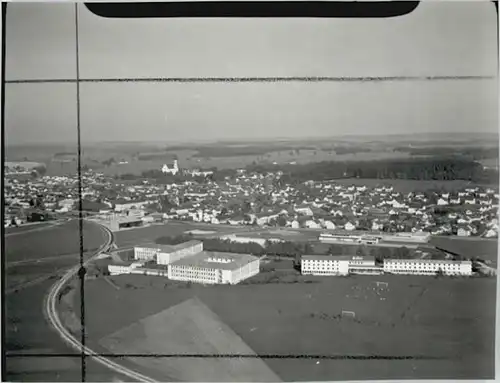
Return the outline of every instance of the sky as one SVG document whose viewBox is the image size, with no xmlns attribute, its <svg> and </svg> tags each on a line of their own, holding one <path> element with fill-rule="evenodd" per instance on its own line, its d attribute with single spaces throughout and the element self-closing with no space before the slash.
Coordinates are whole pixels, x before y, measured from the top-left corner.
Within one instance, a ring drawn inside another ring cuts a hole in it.
<svg viewBox="0 0 500 383">
<path fill-rule="evenodd" d="M 159 77 L 276 77 L 299 76 L 365 77 L 370 76 L 497 76 L 496 14 L 493 4 L 486 2 L 423 2 L 409 15 L 387 19 L 106 19 L 92 14 L 83 4 L 79 4 L 79 57 L 81 78 Z M 446 132 L 496 132 L 498 128 L 498 78 L 478 80 L 290 83 L 82 83 L 80 87 L 82 140 L 86 142 L 113 141 L 181 141 L 286 137 L 294 138 L 351 134 L 392 134 Z M 6 80 L 76 78 L 76 57 L 74 15 L 74 4 L 50 3 L 10 3 L 7 12 L 6 51 Z M 72 142 L 76 141 L 76 85 L 71 83 L 6 84 L 6 141 L 7 145 L 20 144 Z"/>
</svg>

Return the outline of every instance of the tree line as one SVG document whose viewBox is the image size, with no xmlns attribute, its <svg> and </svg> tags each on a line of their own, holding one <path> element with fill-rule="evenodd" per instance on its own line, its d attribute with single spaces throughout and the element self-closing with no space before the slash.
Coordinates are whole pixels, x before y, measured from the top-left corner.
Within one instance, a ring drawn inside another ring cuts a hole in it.
<svg viewBox="0 0 500 383">
<path fill-rule="evenodd" d="M 498 182 L 498 172 L 490 169 L 483 169 L 482 165 L 474 161 L 457 158 L 427 158 L 423 159 L 382 160 L 370 161 L 345 161 L 341 162 L 325 161 L 317 163 L 313 163 L 290 165 L 283 165 L 261 164 L 247 166 L 247 171 L 261 173 L 280 170 L 284 173 L 281 178 L 283 182 L 291 183 L 304 182 L 310 180 L 321 181 L 326 180 L 348 178 L 395 179 L 422 180 L 468 180 L 480 183 L 487 183 Z"/>
<path fill-rule="evenodd" d="M 384 259 L 406 259 L 411 257 L 411 251 L 406 247 L 392 247 L 357 245 L 353 245 L 331 244 L 328 248 L 321 250 L 317 250 L 311 243 L 305 242 L 297 242 L 285 241 L 281 242 L 267 241 L 264 246 L 254 242 L 244 243 L 232 242 L 228 239 L 212 238 L 201 239 L 205 251 L 226 252 L 244 254 L 251 254 L 255 256 L 270 255 L 280 257 L 293 259 L 295 265 L 300 264 L 301 255 L 315 255 L 350 256 L 370 256 L 374 257 L 376 262 L 382 263 Z M 156 239 L 156 244 L 162 244 L 175 245 L 195 239 L 194 235 L 188 234 L 189 235 L 167 236 L 163 236 Z"/>
<path fill-rule="evenodd" d="M 480 160 L 492 158 L 498 158 L 499 154 L 499 150 L 498 147 L 489 148 L 481 147 L 450 147 L 445 146 L 443 147 L 422 147 L 418 148 L 406 147 L 398 147 L 394 148 L 394 151 L 405 152 L 415 156 L 419 155 L 436 156 L 450 155 L 451 156 L 464 156 L 472 160 Z"/>
</svg>

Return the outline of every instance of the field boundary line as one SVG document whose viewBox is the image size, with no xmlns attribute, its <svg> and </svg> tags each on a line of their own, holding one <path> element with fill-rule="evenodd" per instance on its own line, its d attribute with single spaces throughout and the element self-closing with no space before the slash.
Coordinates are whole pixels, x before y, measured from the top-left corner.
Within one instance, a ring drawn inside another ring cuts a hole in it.
<svg viewBox="0 0 500 383">
<path fill-rule="evenodd" d="M 19 231 L 20 232 L 5 233 L 5 237 L 9 237 L 14 236 L 31 233 L 33 232 L 40 231 L 50 228 L 53 228 L 62 225 L 62 224 L 67 222 L 68 221 L 63 221 L 61 222 L 53 223 L 41 226 L 42 227 L 35 227 L 31 229 L 27 230 Z"/>
</svg>

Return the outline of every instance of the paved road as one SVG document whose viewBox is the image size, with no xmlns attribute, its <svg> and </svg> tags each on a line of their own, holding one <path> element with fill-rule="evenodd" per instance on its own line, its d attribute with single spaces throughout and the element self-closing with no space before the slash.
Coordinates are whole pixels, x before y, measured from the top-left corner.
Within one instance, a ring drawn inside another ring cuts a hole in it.
<svg viewBox="0 0 500 383">
<path fill-rule="evenodd" d="M 70 270 L 50 289 L 49 294 L 44 307 L 46 316 L 51 324 L 66 343 L 73 347 L 77 351 L 83 351 L 102 365 L 135 381 L 148 382 L 154 382 L 154 380 L 146 376 L 131 370 L 116 363 L 109 359 L 99 355 L 88 347 L 83 347 L 82 343 L 65 328 L 59 317 L 56 306 L 59 293 L 69 280 L 75 276 L 79 269 L 79 265 Z M 108 235 L 108 240 L 94 255 L 85 262 L 86 265 L 101 253 L 112 245 L 113 241 L 113 234 L 107 229 Z"/>
</svg>

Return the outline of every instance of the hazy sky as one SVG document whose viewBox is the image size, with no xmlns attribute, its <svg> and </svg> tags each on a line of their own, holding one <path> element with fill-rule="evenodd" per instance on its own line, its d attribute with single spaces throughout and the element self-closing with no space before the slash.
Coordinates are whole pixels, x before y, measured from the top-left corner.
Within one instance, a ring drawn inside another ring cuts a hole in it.
<svg viewBox="0 0 500 383">
<path fill-rule="evenodd" d="M 497 71 L 496 30 L 496 14 L 493 4 L 486 2 L 423 2 L 412 14 L 392 19 L 170 19 L 124 20 L 99 18 L 80 5 L 80 78 L 138 77 L 377 76 L 495 76 Z M 341 134 L 361 134 L 496 131 L 498 114 L 497 79 L 491 80 L 355 83 L 119 83 L 87 83 L 81 85 L 81 107 L 82 137 L 84 141 L 117 140 L 168 140 L 319 136 Z M 75 78 L 75 47 L 74 4 L 10 3 L 8 7 L 6 79 Z M 6 89 L 6 144 L 72 141 L 76 140 L 76 84 L 7 84 Z"/>
</svg>

